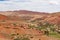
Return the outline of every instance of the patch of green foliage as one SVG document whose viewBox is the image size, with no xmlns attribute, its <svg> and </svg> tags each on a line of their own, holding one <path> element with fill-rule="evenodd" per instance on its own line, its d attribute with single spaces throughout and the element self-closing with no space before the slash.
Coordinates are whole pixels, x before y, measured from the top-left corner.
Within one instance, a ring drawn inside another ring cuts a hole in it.
<svg viewBox="0 0 60 40">
<path fill-rule="evenodd" d="M 60 38 L 60 34 L 59 34 L 56 32 L 51 31 L 49 34 L 49 36 L 55 37 L 56 38 Z"/>
<path fill-rule="evenodd" d="M 60 38 L 60 34 L 56 30 L 58 26 L 60 27 L 59 25 L 53 24 L 47 22 L 38 22 L 37 27 L 31 25 L 29 25 L 30 28 L 36 28 L 37 30 L 40 30 L 40 31 L 43 30 L 46 33 L 45 35 L 49 36 L 48 35 L 54 37 Z M 47 34 L 49 34 L 47 35 Z M 34 21 L 33 21 L 34 22 Z"/>
</svg>

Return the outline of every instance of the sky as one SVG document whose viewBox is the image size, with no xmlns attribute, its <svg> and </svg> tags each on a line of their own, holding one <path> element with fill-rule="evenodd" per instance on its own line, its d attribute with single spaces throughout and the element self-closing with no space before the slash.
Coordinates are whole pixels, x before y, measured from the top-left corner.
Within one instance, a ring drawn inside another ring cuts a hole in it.
<svg viewBox="0 0 60 40">
<path fill-rule="evenodd" d="M 28 10 L 32 11 L 45 12 L 60 12 L 60 0 L 0 0 L 0 11 L 8 11 L 21 10 Z"/>
</svg>

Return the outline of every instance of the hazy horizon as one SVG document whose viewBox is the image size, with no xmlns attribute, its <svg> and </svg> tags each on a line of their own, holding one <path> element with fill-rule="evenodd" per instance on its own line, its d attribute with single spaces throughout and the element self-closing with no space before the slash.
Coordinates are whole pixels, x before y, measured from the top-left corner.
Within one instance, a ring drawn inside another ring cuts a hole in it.
<svg viewBox="0 0 60 40">
<path fill-rule="evenodd" d="M 60 12 L 60 0 L 0 0 L 0 11 L 8 11 L 21 10 L 27 10 L 40 12 Z"/>
</svg>

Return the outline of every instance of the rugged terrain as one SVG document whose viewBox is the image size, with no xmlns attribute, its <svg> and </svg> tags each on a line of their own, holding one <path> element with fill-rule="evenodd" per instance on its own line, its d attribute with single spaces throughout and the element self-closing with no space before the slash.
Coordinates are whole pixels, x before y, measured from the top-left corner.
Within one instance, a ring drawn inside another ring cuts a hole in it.
<svg viewBox="0 0 60 40">
<path fill-rule="evenodd" d="M 54 32 L 56 32 L 57 34 L 60 35 L 60 31 L 59 31 L 60 30 L 60 12 L 56 12 L 57 13 L 33 12 L 34 11 L 20 10 L 20 11 L 6 11 L 6 12 L 0 12 L 0 40 L 60 40 L 58 37 L 57 38 L 55 37 L 54 36 L 52 37 L 52 36 L 47 36 L 47 35 L 46 36 L 44 30 L 48 30 L 50 32 L 51 30 L 50 29 L 51 29 L 52 26 L 52 29 L 54 29 Z M 48 27 L 49 29 L 47 29 Z M 23 39 L 24 37 L 25 39 Z M 41 27 L 41 28 L 40 28 Z M 43 28 L 43 29 L 42 28 Z M 50 31 L 49 30 L 50 30 Z M 60 37 L 60 36 L 59 37 Z M 21 38 L 22 38 L 22 39 Z"/>
</svg>

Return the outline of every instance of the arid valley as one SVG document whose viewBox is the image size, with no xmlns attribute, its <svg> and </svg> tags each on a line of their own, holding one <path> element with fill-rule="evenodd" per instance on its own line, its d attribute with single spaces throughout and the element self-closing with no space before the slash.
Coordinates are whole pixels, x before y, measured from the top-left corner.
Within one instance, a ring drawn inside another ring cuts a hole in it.
<svg viewBox="0 0 60 40">
<path fill-rule="evenodd" d="M 0 40 L 60 40 L 60 12 L 51 13 L 39 12 L 30 11 L 24 10 L 21 10 L 17 11 L 3 11 L 5 12 L 1 11 L 0 14 Z"/>
</svg>

